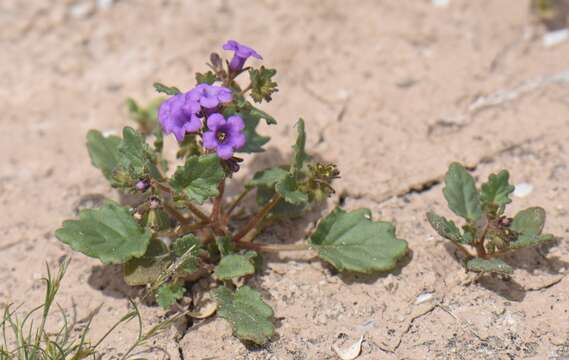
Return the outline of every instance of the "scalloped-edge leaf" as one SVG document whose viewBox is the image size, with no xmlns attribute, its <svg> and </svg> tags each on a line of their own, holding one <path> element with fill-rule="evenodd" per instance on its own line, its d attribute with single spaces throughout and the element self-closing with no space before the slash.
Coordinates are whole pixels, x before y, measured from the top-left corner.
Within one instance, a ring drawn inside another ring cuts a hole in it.
<svg viewBox="0 0 569 360">
<path fill-rule="evenodd" d="M 475 257 L 469 260 L 466 265 L 467 269 L 474 272 L 485 273 L 490 273 L 513 274 L 513 268 L 507 264 L 502 260 L 497 258 L 487 259 Z"/>
<path fill-rule="evenodd" d="M 465 243 L 465 240 L 461 234 L 460 230 L 455 223 L 451 220 L 449 220 L 442 216 L 440 216 L 433 212 L 427 212 L 427 219 L 430 224 L 437 233 L 441 236 L 445 238 L 454 242 L 461 243 Z"/>
<path fill-rule="evenodd" d="M 201 204 L 210 198 L 217 196 L 219 192 L 218 186 L 220 181 L 224 178 L 225 174 L 218 157 L 213 154 L 198 156 L 189 156 L 184 165 L 178 167 L 170 182 L 173 188 L 178 191 L 182 191 L 187 195 L 190 200 Z"/>
<path fill-rule="evenodd" d="M 540 207 L 531 207 L 520 211 L 517 213 L 513 219 L 510 229 L 518 233 L 523 234 L 527 236 L 533 236 L 540 235 L 543 229 L 545 222 L 546 217 L 546 213 L 544 209 Z"/>
<path fill-rule="evenodd" d="M 223 257 L 215 268 L 215 274 L 219 280 L 228 280 L 241 277 L 255 273 L 255 268 L 252 262 L 252 258 L 243 255 L 235 254 L 230 254 Z"/>
<path fill-rule="evenodd" d="M 214 298 L 218 304 L 218 315 L 228 321 L 231 325 L 235 336 L 242 340 L 248 340 L 260 345 L 264 344 L 274 335 L 274 326 L 272 322 L 273 316 L 273 309 L 262 300 L 260 293 L 247 286 L 243 286 L 234 292 L 225 287 L 219 287 L 213 291 Z"/>
<path fill-rule="evenodd" d="M 185 287 L 175 284 L 165 284 L 160 287 L 156 292 L 156 300 L 159 305 L 164 309 L 168 309 L 179 300 L 184 296 L 185 291 Z"/>
<path fill-rule="evenodd" d="M 290 172 L 294 177 L 299 173 L 303 166 L 305 161 L 308 157 L 305 150 L 306 141 L 306 137 L 304 120 L 301 117 L 297 122 L 295 126 L 297 130 L 297 139 L 295 144 L 293 147 L 293 158 L 292 163 L 290 168 Z"/>
<path fill-rule="evenodd" d="M 181 92 L 177 87 L 171 86 L 167 86 L 161 83 L 157 82 L 156 81 L 153 85 L 156 91 L 160 93 L 162 93 L 173 96 L 181 93 Z"/>
<path fill-rule="evenodd" d="M 146 253 L 151 237 L 150 231 L 140 226 L 127 209 L 112 201 L 108 201 L 99 209 L 85 209 L 80 212 L 79 220 L 67 220 L 63 222 L 63 227 L 56 231 L 55 235 L 58 239 L 72 248 L 88 256 L 100 259 L 105 264 L 122 264 L 133 258 L 141 257 Z"/>
<path fill-rule="evenodd" d="M 406 254 L 408 248 L 407 241 L 395 238 L 395 227 L 392 223 L 371 220 L 371 215 L 369 209 L 361 209 L 350 212 L 337 208 L 321 221 L 318 227 L 309 240 L 310 245 L 318 252 L 319 257 L 331 264 L 340 271 L 347 271 L 369 273 L 392 270 L 396 265 L 397 261 Z"/>
<path fill-rule="evenodd" d="M 473 178 L 461 164 L 455 162 L 451 164 L 445 177 L 445 186 L 443 190 L 443 193 L 448 203 L 449 208 L 457 215 L 462 217 L 470 221 L 475 221 L 481 218 L 480 198 Z"/>
<path fill-rule="evenodd" d="M 295 205 L 302 205 L 308 203 L 309 199 L 307 194 L 303 192 L 298 189 L 298 185 L 296 180 L 293 176 L 289 174 L 281 180 L 276 184 L 275 189 L 282 197 L 286 202 Z"/>
<path fill-rule="evenodd" d="M 481 203 L 487 206 L 490 205 L 494 205 L 499 209 L 503 209 L 503 207 L 511 202 L 510 194 L 514 191 L 515 187 L 509 183 L 509 172 L 506 170 L 502 170 L 497 174 L 491 174 L 486 182 L 481 185 L 480 198 Z"/>
</svg>

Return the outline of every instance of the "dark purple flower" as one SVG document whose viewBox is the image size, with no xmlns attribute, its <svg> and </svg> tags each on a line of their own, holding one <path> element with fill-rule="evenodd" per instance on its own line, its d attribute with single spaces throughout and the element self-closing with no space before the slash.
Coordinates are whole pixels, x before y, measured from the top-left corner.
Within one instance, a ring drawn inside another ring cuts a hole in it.
<svg viewBox="0 0 569 360">
<path fill-rule="evenodd" d="M 178 141 L 178 142 L 182 142 L 187 132 L 195 132 L 201 129 L 202 124 L 201 120 L 197 114 L 201 109 L 200 104 L 195 101 L 191 101 L 190 92 L 175 95 L 162 103 L 159 110 L 158 117 L 164 131 L 167 134 L 173 133 Z"/>
<path fill-rule="evenodd" d="M 246 139 L 243 130 L 245 125 L 240 116 L 236 115 L 231 116 L 226 120 L 220 113 L 214 113 L 207 118 L 207 123 L 208 131 L 203 134 L 203 144 L 206 149 L 211 150 L 216 149 L 217 154 L 221 159 L 228 160 L 233 156 L 234 150 L 242 148 L 246 144 Z"/>
<path fill-rule="evenodd" d="M 188 93 L 188 96 L 191 101 L 197 103 L 207 110 L 208 109 L 215 109 L 221 104 L 227 103 L 232 101 L 232 95 L 231 90 L 225 87 L 220 86 L 210 85 L 204 83 L 198 85 Z"/>
<path fill-rule="evenodd" d="M 230 50 L 234 51 L 234 55 L 230 62 L 229 66 L 232 71 L 239 72 L 243 67 L 245 62 L 249 57 L 253 57 L 257 59 L 262 59 L 261 55 L 259 54 L 253 49 L 245 45 L 243 45 L 234 40 L 230 40 L 222 46 L 224 50 Z"/>
<path fill-rule="evenodd" d="M 149 187 L 150 186 L 147 180 L 143 179 L 137 181 L 135 185 L 136 189 L 142 192 L 145 192 Z"/>
</svg>

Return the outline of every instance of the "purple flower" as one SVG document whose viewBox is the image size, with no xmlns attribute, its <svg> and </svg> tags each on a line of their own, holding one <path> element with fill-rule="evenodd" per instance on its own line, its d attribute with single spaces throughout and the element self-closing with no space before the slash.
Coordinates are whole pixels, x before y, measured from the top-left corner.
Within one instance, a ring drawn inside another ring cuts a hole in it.
<svg viewBox="0 0 569 360">
<path fill-rule="evenodd" d="M 206 149 L 211 150 L 216 149 L 217 155 L 222 159 L 227 160 L 233 157 L 234 150 L 242 148 L 246 142 L 245 136 L 242 132 L 245 126 L 243 121 L 240 116 L 236 115 L 231 116 L 226 120 L 220 113 L 214 113 L 208 117 L 207 122 L 208 131 L 203 134 L 203 144 Z"/>
<path fill-rule="evenodd" d="M 147 180 L 142 179 L 138 181 L 137 181 L 135 185 L 136 189 L 142 192 L 145 192 L 149 187 L 150 186 Z"/>
<path fill-rule="evenodd" d="M 188 96 L 191 101 L 197 103 L 207 110 L 210 109 L 215 109 L 221 104 L 227 103 L 232 101 L 232 95 L 231 90 L 225 87 L 220 86 L 210 85 L 204 83 L 198 85 L 188 93 Z"/>
<path fill-rule="evenodd" d="M 239 72 L 243 67 L 245 62 L 249 57 L 253 57 L 257 59 L 262 59 L 261 55 L 259 54 L 253 49 L 245 45 L 243 45 L 233 40 L 229 40 L 223 46 L 223 50 L 230 50 L 234 51 L 234 56 L 230 62 L 229 66 L 232 71 Z"/>
<path fill-rule="evenodd" d="M 164 131 L 167 134 L 173 133 L 178 141 L 178 142 L 182 142 L 187 132 L 195 132 L 201 129 L 202 124 L 201 120 L 197 114 L 201 109 L 199 103 L 190 99 L 190 92 L 175 95 L 162 103 L 159 109 L 158 117 Z"/>
</svg>

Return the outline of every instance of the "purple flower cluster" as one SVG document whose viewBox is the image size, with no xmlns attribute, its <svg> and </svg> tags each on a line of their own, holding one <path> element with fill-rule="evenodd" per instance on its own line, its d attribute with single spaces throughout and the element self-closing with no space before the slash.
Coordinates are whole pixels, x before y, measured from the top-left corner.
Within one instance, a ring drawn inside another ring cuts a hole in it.
<svg viewBox="0 0 569 360">
<path fill-rule="evenodd" d="M 234 51 L 234 55 L 229 64 L 229 68 L 233 71 L 238 72 L 242 70 L 244 65 L 246 61 L 249 57 L 253 57 L 257 59 L 262 60 L 262 56 L 253 49 L 245 45 L 239 43 L 233 40 L 229 40 L 226 44 L 222 45 L 224 50 L 229 50 Z"/>
<path fill-rule="evenodd" d="M 213 113 L 219 110 L 220 105 L 227 103 L 232 101 L 232 94 L 230 89 L 224 87 L 205 84 L 200 84 L 188 92 L 175 95 L 162 103 L 159 110 L 158 117 L 165 134 L 173 133 L 178 141 L 182 142 L 186 133 L 197 132 L 202 128 L 202 123 L 201 118 L 205 115 Z"/>
</svg>

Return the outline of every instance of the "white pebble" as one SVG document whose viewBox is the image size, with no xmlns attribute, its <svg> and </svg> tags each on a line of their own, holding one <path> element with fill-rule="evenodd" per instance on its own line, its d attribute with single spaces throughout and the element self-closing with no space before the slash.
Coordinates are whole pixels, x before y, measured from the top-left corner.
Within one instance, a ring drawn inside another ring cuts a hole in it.
<svg viewBox="0 0 569 360">
<path fill-rule="evenodd" d="M 569 29 L 565 28 L 563 29 L 558 30 L 550 32 L 549 32 L 543 35 L 543 45 L 546 47 L 552 47 L 566 41 L 569 36 Z"/>
<path fill-rule="evenodd" d="M 415 304 L 419 304 L 423 303 L 432 299 L 433 295 L 433 293 L 429 292 L 424 292 L 420 294 L 416 297 L 416 299 Z"/>
<path fill-rule="evenodd" d="M 525 183 L 522 183 L 515 185 L 515 189 L 513 193 L 514 196 L 517 197 L 522 198 L 527 196 L 533 191 L 533 187 L 531 184 Z"/>
<path fill-rule="evenodd" d="M 432 0 L 432 5 L 436 7 L 443 8 L 448 7 L 450 0 Z"/>
</svg>

